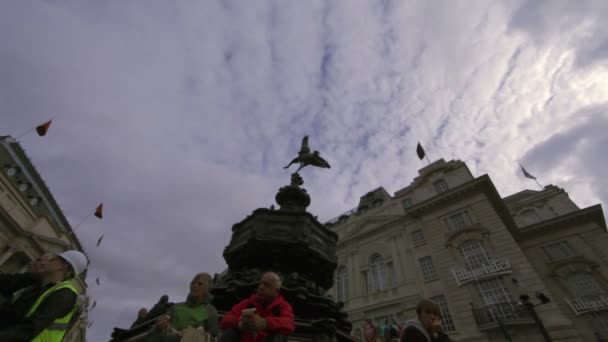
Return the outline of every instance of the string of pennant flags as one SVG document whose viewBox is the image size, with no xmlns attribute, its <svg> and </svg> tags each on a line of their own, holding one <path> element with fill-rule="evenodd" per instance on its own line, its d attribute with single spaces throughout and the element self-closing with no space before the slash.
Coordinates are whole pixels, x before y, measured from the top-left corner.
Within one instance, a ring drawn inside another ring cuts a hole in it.
<svg viewBox="0 0 608 342">
<path fill-rule="evenodd" d="M 16 140 L 34 131 L 36 132 L 38 136 L 42 137 L 46 136 L 53 121 L 53 117 L 47 121 L 37 126 L 33 129 L 31 129 L 17 136 L 15 139 Z M 74 234 L 75 230 L 92 214 L 99 219 L 103 219 L 103 212 L 104 208 L 102 202 L 91 212 L 84 217 L 82 221 L 77 224 L 72 230 L 70 234 Z M 96 304 L 96 299 L 89 308 L 90 298 L 87 296 L 86 312 L 91 312 L 95 308 Z M 99 247 L 103 240 L 104 234 L 102 233 L 98 239 L 97 238 L 96 247 Z M 96 277 L 95 282 L 99 287 L 101 283 L 99 277 Z M 93 325 L 93 321 L 90 321 L 87 327 L 89 328 Z M 89 265 L 91 260 L 88 260 Z"/>
<path fill-rule="evenodd" d="M 53 121 L 53 117 L 51 119 L 20 135 L 16 139 L 24 136 L 36 130 L 37 135 L 41 137 L 46 136 Z M 73 234 L 75 230 L 79 226 L 92 214 L 99 219 L 103 219 L 103 201 L 77 225 L 72 230 L 71 234 Z M 421 143 L 418 141 L 416 148 L 416 154 L 421 161 L 425 159 L 430 166 L 431 162 L 427 153 Z M 538 186 L 542 189 L 545 188 L 538 182 L 537 178 L 530 173 L 520 164 L 519 165 L 524 176 L 524 177 L 535 181 Z M 90 312 L 96 307 L 96 301 L 95 299 L 89 309 L 89 299 L 87 296 L 87 311 Z M 100 246 L 104 238 L 103 232 L 96 241 L 96 247 Z M 99 277 L 96 277 L 95 282 L 99 287 L 101 283 Z M 94 322 L 90 321 L 87 327 L 90 328 Z"/>
</svg>

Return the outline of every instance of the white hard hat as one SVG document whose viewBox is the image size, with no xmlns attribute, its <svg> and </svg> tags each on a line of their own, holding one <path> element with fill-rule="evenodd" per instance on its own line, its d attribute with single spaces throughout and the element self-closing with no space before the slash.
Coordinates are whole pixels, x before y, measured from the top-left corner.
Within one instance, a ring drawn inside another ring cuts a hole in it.
<svg viewBox="0 0 608 342">
<path fill-rule="evenodd" d="M 84 254 L 79 251 L 73 250 L 69 250 L 58 254 L 59 258 L 60 257 L 70 264 L 76 276 L 80 275 L 86 268 L 88 264 L 87 258 Z"/>
</svg>

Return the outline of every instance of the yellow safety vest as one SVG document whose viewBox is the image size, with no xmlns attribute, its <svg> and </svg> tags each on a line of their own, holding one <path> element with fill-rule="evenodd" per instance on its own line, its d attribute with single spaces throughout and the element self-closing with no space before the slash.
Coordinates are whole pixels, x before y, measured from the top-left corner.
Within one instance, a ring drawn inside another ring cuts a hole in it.
<svg viewBox="0 0 608 342">
<path fill-rule="evenodd" d="M 52 324 L 33 339 L 32 342 L 61 342 L 66 332 L 69 323 L 76 309 L 76 304 L 73 309 L 68 314 L 63 317 L 56 319 Z M 61 289 L 68 288 L 78 295 L 78 291 L 74 287 L 70 281 L 65 281 L 55 285 L 43 293 L 35 302 L 26 315 L 26 318 L 31 316 L 45 299 L 54 292 Z"/>
</svg>

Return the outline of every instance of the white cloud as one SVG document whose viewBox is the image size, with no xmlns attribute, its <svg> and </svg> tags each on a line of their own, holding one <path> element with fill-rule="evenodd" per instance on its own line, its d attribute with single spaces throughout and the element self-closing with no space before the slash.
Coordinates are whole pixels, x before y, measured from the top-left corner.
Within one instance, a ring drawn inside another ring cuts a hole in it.
<svg viewBox="0 0 608 342">
<path fill-rule="evenodd" d="M 329 170 L 303 170 L 305 185 L 313 199 L 309 211 L 326 220 L 356 205 L 361 195 L 381 184 L 391 193 L 408 184 L 422 165 L 413 152 L 419 139 L 433 158 L 463 159 L 477 176 L 489 172 L 503 196 L 533 186 L 521 176 L 516 162 L 521 161 L 544 182 L 563 186 L 582 206 L 607 201 L 604 160 L 600 157 L 607 91 L 605 61 L 604 1 L 567 2 L 563 1 L 485 2 L 309 1 L 299 2 L 260 1 L 246 7 L 236 2 L 147 2 L 145 6 L 121 2 L 21 2 L 0 8 L 0 110 L 5 133 L 15 134 L 56 115 L 47 138 L 28 137 L 23 143 L 71 221 L 76 222 L 103 199 L 108 209 L 103 221 L 88 222 L 77 232 L 93 259 L 90 277 L 101 276 L 103 286 L 90 289 L 99 306 L 91 315 L 96 322 L 89 334 L 92 341 L 107 339 L 111 326 L 134 319 L 139 306 L 153 304 L 163 292 L 179 299 L 191 275 L 201 271 L 219 272 L 225 265 L 220 255 L 230 236 L 230 227 L 258 207 L 272 205 L 277 188 L 289 182 L 289 173 L 281 168 L 296 154 L 302 135 L 309 134 L 311 148 L 320 150 L 333 167 Z M 117 290 L 132 299 L 128 302 L 112 300 Z M 93 246 L 101 231 L 107 235 L 100 249 Z"/>
</svg>

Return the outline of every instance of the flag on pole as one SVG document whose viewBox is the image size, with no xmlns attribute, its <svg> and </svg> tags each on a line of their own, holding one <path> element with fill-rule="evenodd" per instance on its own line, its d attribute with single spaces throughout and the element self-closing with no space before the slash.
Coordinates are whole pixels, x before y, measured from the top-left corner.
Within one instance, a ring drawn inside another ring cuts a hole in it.
<svg viewBox="0 0 608 342">
<path fill-rule="evenodd" d="M 528 172 L 527 172 L 525 168 L 520 164 L 521 170 L 522 170 L 525 177 L 533 180 L 536 180 L 536 177 L 532 175 Z"/>
<path fill-rule="evenodd" d="M 417 148 L 416 151 L 418 156 L 420 160 L 423 160 L 425 156 L 425 152 L 421 144 L 418 142 Z"/>
<path fill-rule="evenodd" d="M 36 131 L 39 136 L 45 136 L 52 122 L 52 119 L 36 127 Z"/>
<path fill-rule="evenodd" d="M 96 209 L 94 215 L 100 219 L 104 218 L 103 217 L 103 203 L 100 203 Z"/>
<path fill-rule="evenodd" d="M 93 324 L 94 321 L 92 321 L 88 324 L 87 328 L 90 328 Z"/>
<path fill-rule="evenodd" d="M 100 285 L 100 281 L 98 276 L 95 281 L 98 286 Z"/>
<path fill-rule="evenodd" d="M 88 310 L 91 311 L 92 311 L 96 305 L 96 300 L 95 300 L 92 305 L 91 309 Z"/>
<path fill-rule="evenodd" d="M 97 242 L 96 246 L 98 247 L 101 243 L 103 239 L 104 235 L 105 234 L 102 234 L 97 241 Z"/>
</svg>

